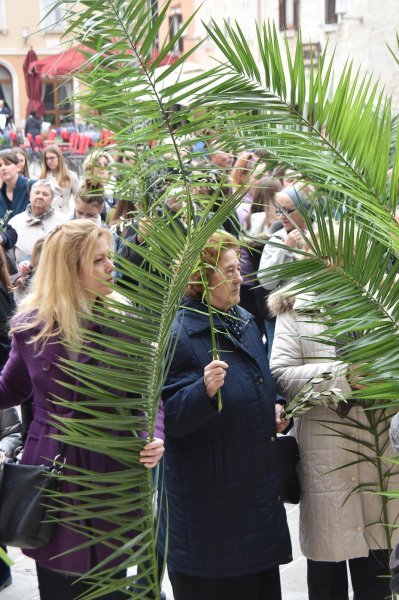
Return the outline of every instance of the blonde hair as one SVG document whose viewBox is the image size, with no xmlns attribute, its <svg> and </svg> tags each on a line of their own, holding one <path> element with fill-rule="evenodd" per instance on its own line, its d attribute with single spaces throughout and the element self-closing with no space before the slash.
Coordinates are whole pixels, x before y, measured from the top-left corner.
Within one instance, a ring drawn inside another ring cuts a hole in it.
<svg viewBox="0 0 399 600">
<path fill-rule="evenodd" d="M 254 169 L 255 165 L 259 158 L 259 157 L 254 151 L 252 152 L 244 151 L 246 152 L 241 153 L 237 159 L 232 170 L 231 177 L 233 185 L 239 186 L 248 184 L 251 175 Z"/>
<path fill-rule="evenodd" d="M 16 147 L 12 149 L 16 156 L 20 155 L 24 157 L 25 161 L 24 168 L 22 171 L 20 171 L 21 174 L 29 179 L 30 178 L 29 169 L 29 165 L 28 163 L 29 161 L 27 152 L 23 148 L 19 147 Z"/>
<path fill-rule="evenodd" d="M 269 227 L 275 218 L 275 210 L 274 201 L 276 194 L 282 191 L 282 185 L 279 180 L 268 176 L 264 176 L 256 182 L 254 186 L 253 202 L 250 206 L 249 212 L 245 218 L 244 224 L 246 229 L 251 229 L 251 216 L 259 212 L 265 212 L 265 226 Z"/>
<path fill-rule="evenodd" d="M 96 149 L 87 156 L 82 165 L 84 177 L 86 179 L 92 179 L 94 170 L 98 165 L 98 160 L 101 158 L 105 158 L 107 161 L 107 167 L 110 167 L 114 161 L 110 153 L 101 149 Z"/>
<path fill-rule="evenodd" d="M 11 285 L 7 262 L 6 253 L 3 247 L 0 244 L 0 282 L 3 286 L 6 291 L 10 291 Z"/>
<path fill-rule="evenodd" d="M 45 239 L 40 259 L 30 287 L 30 292 L 22 301 L 12 325 L 11 332 L 33 330 L 30 342 L 43 345 L 51 339 L 56 337 L 73 344 L 79 344 L 81 341 L 79 329 L 82 324 L 82 315 L 91 313 L 91 309 L 80 283 L 80 272 L 83 264 L 92 264 L 99 238 L 103 237 L 107 239 L 110 249 L 114 246 L 111 232 L 88 219 L 70 220 L 58 227 Z"/>
<path fill-rule="evenodd" d="M 205 267 L 205 277 L 208 282 L 217 268 L 219 264 L 222 252 L 228 250 L 232 250 L 239 254 L 240 248 L 238 240 L 230 234 L 224 231 L 216 231 L 208 240 L 201 253 L 201 257 Z M 185 295 L 191 299 L 201 300 L 204 293 L 204 286 L 202 283 L 204 273 L 202 268 L 198 267 L 192 275 L 189 283 L 185 291 Z"/>
<path fill-rule="evenodd" d="M 51 172 L 46 163 L 46 156 L 50 153 L 55 154 L 58 158 L 58 165 L 56 170 L 55 175 L 57 182 L 60 187 L 65 187 L 69 186 L 71 181 L 67 166 L 65 162 L 64 156 L 62 152 L 57 146 L 53 145 L 49 146 L 44 150 L 42 160 L 42 169 L 40 174 L 39 179 L 46 179 L 49 173 Z"/>
</svg>

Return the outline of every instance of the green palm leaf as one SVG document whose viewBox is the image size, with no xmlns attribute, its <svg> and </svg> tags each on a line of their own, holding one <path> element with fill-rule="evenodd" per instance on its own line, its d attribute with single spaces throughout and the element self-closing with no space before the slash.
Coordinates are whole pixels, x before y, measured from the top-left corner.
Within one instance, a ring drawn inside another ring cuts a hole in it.
<svg viewBox="0 0 399 600">
<path fill-rule="evenodd" d="M 120 260 L 120 267 L 132 280 L 122 290 L 130 305 L 121 304 L 99 310 L 92 321 L 106 328 L 100 335 L 87 329 L 83 348 L 100 366 L 67 362 L 63 368 L 78 379 L 80 418 L 57 420 L 61 438 L 81 448 L 97 448 L 123 463 L 125 470 L 102 478 L 98 473 L 78 472 L 70 476 L 77 484 L 74 507 L 64 520 L 70 526 L 81 529 L 80 521 L 98 507 L 98 493 L 111 486 L 114 501 L 103 509 L 113 528 L 112 535 L 84 528 L 90 545 L 100 539 L 110 547 L 114 558 L 126 553 L 126 567 L 137 563 L 149 578 L 137 598 L 159 593 L 155 555 L 157 525 L 152 511 L 153 491 L 150 475 L 138 463 L 138 451 L 144 442 L 136 433 L 146 431 L 153 434 L 160 394 L 173 351 L 169 341 L 170 328 L 184 290 L 205 241 L 222 224 L 242 198 L 244 191 L 239 190 L 209 219 L 219 192 L 216 185 L 196 217 L 195 192 L 204 174 L 190 171 L 192 136 L 207 140 L 201 129 L 214 130 L 219 147 L 237 152 L 258 146 L 268 150 L 272 160 L 283 162 L 314 184 L 323 201 L 314 204 L 319 236 L 310 233 L 305 236 L 312 253 L 300 253 L 303 259 L 269 271 L 267 276 L 288 279 L 293 293 L 314 292 L 306 310 L 323 311 L 327 327 L 323 340 L 332 345 L 339 339 L 343 361 L 356 365 L 367 386 L 353 395 L 371 406 L 399 400 L 397 355 L 398 291 L 397 286 L 398 262 L 385 274 L 392 252 L 399 253 L 399 235 L 393 216 L 399 179 L 398 132 L 392 121 L 390 101 L 368 77 L 360 77 L 349 62 L 332 92 L 333 61 L 323 53 L 309 76 L 305 70 L 300 35 L 292 56 L 286 40 L 280 45 L 276 28 L 271 23 L 257 26 L 260 64 L 256 62 L 239 25 L 219 27 L 214 21 L 206 30 L 224 57 L 215 68 L 179 83 L 179 70 L 194 48 L 160 74 L 156 68 L 175 45 L 189 22 L 169 41 L 160 40 L 159 58 L 151 63 L 151 57 L 170 3 L 165 4 L 155 19 L 146 0 L 85 0 L 72 4 L 59 0 L 56 5 L 67 5 L 70 18 L 67 34 L 92 49 L 79 76 L 86 86 L 79 99 L 94 124 L 113 131 L 117 151 L 133 153 L 133 167 L 118 166 L 120 182 L 115 194 L 140 202 L 139 227 L 145 231 L 146 245 L 135 249 L 147 265 L 145 269 Z M 154 219 L 157 207 L 180 189 L 187 205 L 181 213 L 188 230 L 184 236 L 173 218 Z M 88 598 L 97 598 L 101 591 L 120 588 L 123 584 L 110 578 L 118 571 L 103 563 L 87 574 L 93 586 Z M 141 506 L 143 511 L 127 523 L 123 516 L 130 507 Z M 185 101 L 183 114 L 172 113 L 172 105 Z M 333 214 L 340 214 L 338 241 L 334 230 Z M 116 330 L 126 335 L 118 341 L 106 331 Z M 113 430 L 126 432 L 126 438 L 115 438 Z M 176 83 L 165 85 L 166 78 L 176 74 Z M 394 168 L 390 183 L 387 179 L 387 168 Z M 138 577 L 132 576 L 131 585 L 138 585 Z M 65 510 L 64 498 L 57 497 Z"/>
</svg>

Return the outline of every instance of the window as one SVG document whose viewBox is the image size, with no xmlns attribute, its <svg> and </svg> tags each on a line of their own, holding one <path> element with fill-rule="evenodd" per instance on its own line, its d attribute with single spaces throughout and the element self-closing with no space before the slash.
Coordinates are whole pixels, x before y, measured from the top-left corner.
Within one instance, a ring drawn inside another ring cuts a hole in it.
<svg viewBox="0 0 399 600">
<path fill-rule="evenodd" d="M 336 4 L 336 0 L 325 0 L 325 23 L 328 24 L 333 23 L 337 23 Z"/>
<path fill-rule="evenodd" d="M 299 0 L 279 0 L 279 28 L 281 31 L 286 30 L 293 30 L 298 28 L 299 22 Z"/>
<path fill-rule="evenodd" d="M 174 11 L 169 17 L 169 38 L 170 40 L 174 37 L 181 27 L 183 22 L 182 15 L 180 11 Z M 183 53 L 183 42 L 184 42 L 182 37 L 180 37 L 177 43 L 177 47 L 174 48 L 174 50 L 180 52 L 178 53 Z"/>
<path fill-rule="evenodd" d="M 13 96 L 12 76 L 7 68 L 3 66 L 0 66 L 0 99 L 3 99 L 5 101 L 5 105 L 10 109 L 12 114 L 14 113 Z"/>
<path fill-rule="evenodd" d="M 302 50 L 305 68 L 309 68 L 310 69 L 312 65 L 314 69 L 317 67 L 319 62 L 319 57 L 321 53 L 321 48 L 320 43 L 314 44 L 310 43 L 308 44 L 302 44 Z"/>
<path fill-rule="evenodd" d="M 155 23 L 157 18 L 158 18 L 158 11 L 159 7 L 158 6 L 158 0 L 152 0 L 151 3 L 151 7 L 152 19 L 153 23 Z M 155 41 L 155 47 L 158 51 L 159 47 L 159 38 L 157 34 Z"/>
<path fill-rule="evenodd" d="M 48 79 L 44 79 L 42 82 L 42 97 L 45 110 L 45 120 L 50 122 L 54 126 L 59 127 L 73 119 L 73 107 L 71 101 L 72 91 L 72 80 Z"/>
<path fill-rule="evenodd" d="M 254 8 L 254 4 L 253 0 L 241 0 L 241 7 L 240 14 L 245 15 L 245 17 L 240 25 L 247 40 L 253 39 L 255 34 L 255 23 Z M 229 10 L 228 10 L 223 14 L 229 14 Z"/>
<path fill-rule="evenodd" d="M 6 24 L 5 5 L 5 0 L 0 0 L 0 32 L 4 32 L 4 31 L 6 28 Z"/>
<path fill-rule="evenodd" d="M 231 25 L 231 0 L 224 0 L 223 5 L 223 10 L 222 14 L 227 25 Z M 207 23 L 209 25 L 212 18 L 212 15 L 210 11 L 209 16 Z"/>
<path fill-rule="evenodd" d="M 41 18 L 43 22 L 44 27 L 48 27 L 54 30 L 65 30 L 64 15 L 64 10 L 62 6 L 57 6 L 51 10 L 52 5 L 54 4 L 54 0 L 40 0 L 41 12 Z"/>
</svg>

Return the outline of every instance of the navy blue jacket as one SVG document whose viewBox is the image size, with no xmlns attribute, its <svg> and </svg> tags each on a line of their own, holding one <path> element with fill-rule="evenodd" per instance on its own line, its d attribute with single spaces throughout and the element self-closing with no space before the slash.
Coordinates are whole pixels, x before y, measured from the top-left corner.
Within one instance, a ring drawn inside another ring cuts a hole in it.
<svg viewBox="0 0 399 600">
<path fill-rule="evenodd" d="M 275 390 L 261 338 L 252 315 L 238 307 L 243 323 L 242 344 L 216 314 L 214 321 L 218 332 L 219 357 L 229 364 L 222 392 L 223 408 L 220 414 L 216 408 L 216 399 L 207 396 L 203 380 L 204 367 L 212 360 L 209 321 L 206 309 L 201 303 L 189 300 L 178 312 L 172 331 L 172 343 L 177 345 L 162 396 L 165 414 L 165 479 L 168 499 L 169 527 L 168 568 L 175 571 L 198 577 L 230 577 L 259 572 L 292 561 L 290 540 L 284 506 L 281 500 L 281 464 L 276 443 L 275 414 Z M 166 521 L 165 511 L 161 509 L 160 552 L 165 552 Z"/>
<path fill-rule="evenodd" d="M 29 202 L 30 191 L 32 186 L 36 180 L 34 179 L 29 179 L 21 175 L 18 175 L 17 182 L 13 192 L 13 199 L 11 203 L 9 201 L 6 194 L 6 182 L 3 183 L 0 189 L 0 219 L 2 219 L 8 210 L 12 211 L 9 218 L 18 214 L 24 212 Z"/>
</svg>

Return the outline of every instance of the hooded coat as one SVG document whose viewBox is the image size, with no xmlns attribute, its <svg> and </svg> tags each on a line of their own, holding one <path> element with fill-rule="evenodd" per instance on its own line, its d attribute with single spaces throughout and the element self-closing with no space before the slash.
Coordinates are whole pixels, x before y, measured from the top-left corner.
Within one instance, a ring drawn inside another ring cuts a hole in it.
<svg viewBox="0 0 399 600">
<path fill-rule="evenodd" d="M 172 345 L 177 344 L 162 395 L 165 415 L 165 477 L 168 503 L 169 529 L 166 524 L 166 511 L 162 511 L 160 538 L 160 552 L 165 552 L 165 537 L 169 535 L 168 568 L 179 573 L 198 577 L 225 578 L 261 572 L 292 560 L 290 540 L 285 511 L 281 496 L 281 465 L 276 442 L 275 411 L 276 396 L 262 341 L 252 315 L 238 307 L 242 328 L 242 341 L 238 339 L 228 325 L 216 313 L 214 317 L 219 355 L 229 366 L 221 391 L 223 407 L 218 413 L 216 398 L 210 399 L 207 395 L 203 379 L 204 367 L 212 361 L 212 343 L 207 308 L 198 301 L 188 300 L 178 312 L 172 331 Z"/>
<path fill-rule="evenodd" d="M 315 561 L 338 561 L 368 556 L 369 550 L 387 548 L 381 502 L 378 495 L 367 493 L 379 490 L 376 467 L 368 460 L 358 461 L 357 453 L 361 453 L 361 458 L 374 456 L 368 445 L 374 446 L 374 438 L 370 431 L 366 413 L 361 405 L 353 405 L 346 417 L 339 416 L 334 408 L 316 406 L 295 420 L 293 432 L 298 442 L 300 455 L 299 476 L 301 490 L 300 511 L 300 546 L 305 557 Z M 320 391 L 336 387 L 345 393 L 350 393 L 351 389 L 346 376 L 347 366 L 337 359 L 335 347 L 313 339 L 325 330 L 320 314 L 304 312 L 303 299 L 288 298 L 281 293 L 275 293 L 269 300 L 269 308 L 277 317 L 276 329 L 271 358 L 271 371 L 279 391 L 289 403 L 310 379 L 324 372 L 331 372 L 332 379 L 319 384 L 315 389 Z M 379 421 L 379 443 L 386 458 L 395 454 L 389 445 L 387 430 L 391 414 L 387 411 L 376 411 L 375 416 Z M 398 468 L 387 461 L 384 468 L 387 474 L 387 489 L 399 490 Z M 388 502 L 388 523 L 398 524 L 399 509 L 397 499 Z M 394 531 L 393 542 L 399 537 Z"/>
</svg>

